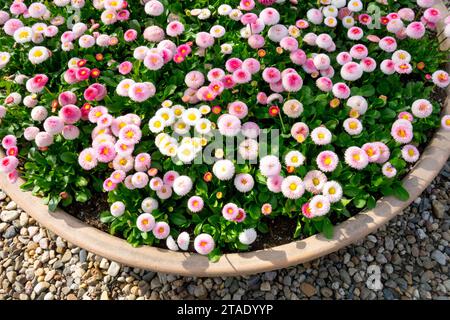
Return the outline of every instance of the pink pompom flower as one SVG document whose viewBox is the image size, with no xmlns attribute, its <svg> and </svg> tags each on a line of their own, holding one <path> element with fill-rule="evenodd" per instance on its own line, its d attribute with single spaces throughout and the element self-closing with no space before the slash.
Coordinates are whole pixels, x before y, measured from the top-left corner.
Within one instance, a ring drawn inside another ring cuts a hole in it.
<svg viewBox="0 0 450 320">
<path fill-rule="evenodd" d="M 136 224 L 137 228 L 142 232 L 148 232 L 152 231 L 155 226 L 155 220 L 153 216 L 149 213 L 144 213 L 140 215 L 139 215 L 137 219 Z"/>
<path fill-rule="evenodd" d="M 210 252 L 214 250 L 215 244 L 214 239 L 208 234 L 202 233 L 204 234 L 200 234 L 195 238 L 194 243 L 194 247 L 197 253 L 204 255 L 206 255 L 210 253 Z"/>
<path fill-rule="evenodd" d="M 187 206 L 190 211 L 195 213 L 199 212 L 203 209 L 204 205 L 204 202 L 202 198 L 198 196 L 194 196 L 190 197 L 187 203 Z"/>
</svg>

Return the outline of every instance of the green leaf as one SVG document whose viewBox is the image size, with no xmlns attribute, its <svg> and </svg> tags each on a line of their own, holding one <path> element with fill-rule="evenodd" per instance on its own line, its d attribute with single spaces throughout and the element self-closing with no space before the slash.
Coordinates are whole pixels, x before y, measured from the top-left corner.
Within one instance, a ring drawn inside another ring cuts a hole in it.
<svg viewBox="0 0 450 320">
<path fill-rule="evenodd" d="M 196 236 L 200 234 L 202 231 L 203 223 L 198 223 L 200 224 L 197 224 L 194 230 L 194 235 L 196 235 Z"/>
<path fill-rule="evenodd" d="M 176 85 L 172 84 L 170 85 L 169 85 L 165 88 L 164 93 L 164 98 L 168 98 L 170 96 L 176 91 L 177 87 Z"/>
<path fill-rule="evenodd" d="M 327 217 L 323 222 L 322 228 L 322 232 L 327 239 L 332 239 L 334 234 L 334 228 L 331 222 Z"/>
<path fill-rule="evenodd" d="M 61 200 L 61 197 L 58 195 L 52 195 L 49 200 L 48 205 L 50 211 L 53 212 L 56 210 L 58 205 Z"/>
<path fill-rule="evenodd" d="M 353 201 L 354 204 L 356 208 L 360 209 L 364 207 L 366 204 L 366 200 L 362 198 L 355 198 Z"/>
<path fill-rule="evenodd" d="M 371 209 L 375 208 L 376 204 L 376 200 L 373 196 L 369 196 L 367 200 L 367 208 L 369 209 Z"/>
<path fill-rule="evenodd" d="M 86 202 L 89 198 L 89 196 L 87 192 L 83 191 L 78 191 L 80 192 L 76 192 L 75 196 L 75 200 L 78 202 Z"/>
<path fill-rule="evenodd" d="M 359 94 L 365 97 L 369 97 L 374 95 L 375 93 L 375 88 L 371 85 L 365 85 L 359 89 Z"/>
<path fill-rule="evenodd" d="M 262 222 L 260 222 L 257 227 L 258 231 L 262 233 L 268 233 L 269 231 L 269 229 L 266 223 Z"/>
<path fill-rule="evenodd" d="M 408 200 L 410 196 L 408 192 L 404 187 L 399 184 L 393 187 L 393 195 L 398 199 L 402 201 L 406 201 Z"/>
<path fill-rule="evenodd" d="M 170 221 L 174 223 L 175 225 L 179 226 L 183 226 L 188 223 L 188 221 L 184 215 L 180 212 L 175 212 L 169 215 L 169 217 Z"/>
<path fill-rule="evenodd" d="M 208 186 L 206 182 L 202 179 L 198 179 L 196 182 L 196 190 L 198 195 L 203 195 L 207 196 L 208 194 Z"/>
<path fill-rule="evenodd" d="M 107 224 L 111 222 L 116 218 L 109 213 L 111 212 L 105 211 L 100 214 L 100 221 L 103 223 Z"/>
<path fill-rule="evenodd" d="M 81 176 L 79 176 L 76 178 L 75 185 L 78 187 L 84 187 L 88 185 L 88 180 L 85 178 Z"/>
<path fill-rule="evenodd" d="M 249 214 L 251 218 L 257 220 L 259 219 L 261 215 L 261 211 L 260 207 L 256 204 L 254 202 L 249 208 Z"/>
<path fill-rule="evenodd" d="M 295 239 L 299 237 L 301 235 L 302 227 L 300 219 L 297 222 L 297 224 L 293 237 Z"/>
<path fill-rule="evenodd" d="M 386 109 L 381 110 L 381 114 L 383 119 L 394 119 L 397 115 L 397 113 L 393 110 L 389 108 L 384 108 Z"/>
<path fill-rule="evenodd" d="M 221 256 L 221 253 L 219 248 L 216 248 L 208 254 L 208 257 L 210 261 L 214 263 L 219 261 Z"/>
<path fill-rule="evenodd" d="M 63 162 L 71 164 L 77 162 L 78 157 L 75 153 L 69 152 L 63 152 L 60 156 L 60 158 Z"/>
<path fill-rule="evenodd" d="M 358 195 L 360 193 L 361 189 L 357 187 L 347 186 L 345 187 L 344 188 L 344 194 L 350 197 L 354 197 Z"/>
</svg>

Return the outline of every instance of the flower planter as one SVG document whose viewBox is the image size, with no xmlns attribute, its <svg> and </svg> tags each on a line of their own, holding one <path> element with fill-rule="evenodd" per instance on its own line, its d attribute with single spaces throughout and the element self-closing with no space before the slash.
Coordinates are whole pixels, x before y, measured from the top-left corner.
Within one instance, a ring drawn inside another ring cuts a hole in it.
<svg viewBox="0 0 450 320">
<path fill-rule="evenodd" d="M 409 192 L 410 198 L 406 201 L 400 201 L 393 197 L 381 198 L 374 209 L 359 214 L 336 226 L 333 238 L 329 240 L 320 234 L 298 241 L 268 249 L 245 253 L 225 254 L 217 263 L 210 262 L 208 258 L 197 254 L 176 252 L 147 246 L 134 248 L 124 240 L 106 233 L 88 225 L 59 209 L 54 212 L 49 212 L 48 207 L 42 203 L 41 199 L 34 196 L 29 192 L 20 191 L 20 182 L 16 184 L 10 184 L 4 175 L 0 175 L 0 187 L 24 210 L 43 225 L 68 241 L 85 249 L 107 258 L 131 266 L 160 272 L 194 276 L 228 276 L 250 274 L 287 267 L 312 260 L 338 250 L 362 238 L 376 230 L 398 214 L 414 200 L 432 181 L 444 165 L 450 155 L 450 132 L 441 129 L 435 135 L 415 166 L 403 180 L 405 189 Z M 447 98 L 443 112 L 450 113 L 450 90 L 447 90 Z"/>
<path fill-rule="evenodd" d="M 333 252 L 354 242 L 364 237 L 386 223 L 398 214 L 414 200 L 431 182 L 446 162 L 450 154 L 450 132 L 441 129 L 436 133 L 419 160 L 403 181 L 405 189 L 409 192 L 410 196 L 407 201 L 400 201 L 393 197 L 386 197 L 379 200 L 374 209 L 360 213 L 335 227 L 333 239 L 327 239 L 320 234 L 301 240 L 268 249 L 242 253 L 224 254 L 218 262 L 210 262 L 207 257 L 196 254 L 183 252 L 175 252 L 148 246 L 134 248 L 124 240 L 106 233 L 88 225 L 59 209 L 54 212 L 50 212 L 40 199 L 27 192 L 21 191 L 20 186 L 23 180 L 16 184 L 10 184 L 4 175 L 0 175 L 0 187 L 24 210 L 44 226 L 70 242 L 103 257 L 131 266 L 161 272 L 192 276 L 229 276 L 249 274 L 282 268 L 309 261 Z M 444 105 L 444 112 L 450 114 L 450 89 L 447 89 L 447 99 Z M 441 1 L 440 8 L 444 7 Z"/>
</svg>

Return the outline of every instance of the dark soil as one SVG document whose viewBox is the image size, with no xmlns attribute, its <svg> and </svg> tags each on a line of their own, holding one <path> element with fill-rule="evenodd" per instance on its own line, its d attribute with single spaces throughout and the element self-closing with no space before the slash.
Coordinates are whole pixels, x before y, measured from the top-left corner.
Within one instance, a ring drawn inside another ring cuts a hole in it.
<svg viewBox="0 0 450 320">
<path fill-rule="evenodd" d="M 259 232 L 257 239 L 251 246 L 251 250 L 257 250 L 266 249 L 277 246 L 285 244 L 291 242 L 296 228 L 296 219 L 292 219 L 288 217 L 282 216 L 277 216 L 276 218 L 266 221 L 269 228 L 269 232 L 264 234 Z"/>
<path fill-rule="evenodd" d="M 104 211 L 109 211 L 109 205 L 107 201 L 107 193 L 97 193 L 92 196 L 88 201 L 84 203 L 74 202 L 70 205 L 62 209 L 68 213 L 73 216 L 90 225 L 103 231 L 108 232 L 108 226 L 104 224 L 100 221 L 100 213 Z"/>
</svg>

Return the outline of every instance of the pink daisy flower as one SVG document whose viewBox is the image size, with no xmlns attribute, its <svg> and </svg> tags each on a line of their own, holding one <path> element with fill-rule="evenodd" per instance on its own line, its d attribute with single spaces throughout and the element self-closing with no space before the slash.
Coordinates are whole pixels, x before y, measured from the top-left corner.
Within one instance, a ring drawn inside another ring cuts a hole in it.
<svg viewBox="0 0 450 320">
<path fill-rule="evenodd" d="M 222 214 L 225 219 L 231 221 L 235 219 L 239 213 L 238 210 L 239 209 L 237 205 L 233 203 L 227 203 L 222 209 Z"/>
<path fill-rule="evenodd" d="M 119 137 L 121 140 L 130 144 L 137 144 L 140 140 L 142 136 L 142 133 L 139 127 L 135 125 L 131 124 L 124 126 L 119 132 Z"/>
<path fill-rule="evenodd" d="M 244 69 L 240 69 L 233 72 L 233 79 L 235 83 L 242 84 L 247 83 L 251 81 L 251 73 L 248 71 Z"/>
<path fill-rule="evenodd" d="M 141 153 L 137 155 L 136 154 L 134 165 L 135 170 L 138 171 L 146 171 L 149 169 L 150 169 L 151 162 L 151 158 L 149 154 L 147 153 Z"/>
<path fill-rule="evenodd" d="M 166 238 L 169 236 L 170 232 L 170 226 L 165 222 L 156 222 L 152 230 L 154 237 L 161 240 Z"/>
<path fill-rule="evenodd" d="M 353 135 L 357 135 L 361 133 L 363 128 L 362 124 L 361 123 L 358 119 L 352 118 L 348 118 L 344 121 L 343 125 L 344 129 L 348 134 Z"/>
<path fill-rule="evenodd" d="M 85 170 L 90 170 L 96 167 L 98 163 L 96 152 L 93 148 L 87 148 L 82 151 L 79 156 L 78 161 L 81 167 Z"/>
<path fill-rule="evenodd" d="M 6 135 L 2 140 L 2 147 L 5 149 L 12 148 L 10 147 L 16 146 L 17 142 L 17 138 L 13 135 Z"/>
<path fill-rule="evenodd" d="M 368 50 L 366 46 L 362 44 L 356 44 L 358 45 L 354 45 L 350 50 L 350 54 L 354 59 L 358 59 L 359 60 L 367 57 L 368 53 Z"/>
<path fill-rule="evenodd" d="M 265 69 L 264 70 L 262 75 L 264 80 L 265 81 L 268 83 L 275 83 L 281 80 L 281 73 L 277 68 L 271 67 L 269 67 Z"/>
<path fill-rule="evenodd" d="M 306 61 L 307 57 L 305 52 L 303 50 L 299 49 L 298 50 L 292 51 L 290 54 L 290 58 L 293 63 L 297 65 L 303 65 Z"/>
<path fill-rule="evenodd" d="M 229 104 L 228 109 L 229 114 L 230 114 L 239 118 L 240 119 L 242 119 L 246 117 L 248 113 L 248 109 L 247 105 L 243 102 L 239 101 L 236 101 Z"/>
<path fill-rule="evenodd" d="M 343 79 L 349 81 L 355 81 L 361 78 L 363 74 L 364 68 L 363 70 L 363 65 L 359 64 L 355 62 L 349 62 L 342 66 L 340 74 Z"/>
<path fill-rule="evenodd" d="M 68 104 L 61 108 L 59 112 L 59 117 L 67 124 L 73 124 L 80 120 L 81 118 L 81 111 L 78 107 L 74 105 Z"/>
<path fill-rule="evenodd" d="M 171 37 L 177 37 L 181 35 L 184 31 L 185 29 L 184 25 L 180 22 L 175 20 L 169 23 L 166 28 L 166 33 Z"/>
<path fill-rule="evenodd" d="M 140 215 L 139 215 L 137 219 L 136 224 L 137 228 L 142 232 L 148 232 L 152 231 L 155 226 L 155 220 L 153 216 L 149 213 L 144 213 Z"/>
<path fill-rule="evenodd" d="M 287 198 L 292 199 L 299 199 L 304 194 L 305 190 L 305 188 L 302 179 L 296 176 L 291 175 L 291 176 L 286 177 L 282 182 L 281 187 L 281 191 L 283 195 Z"/>
<path fill-rule="evenodd" d="M 311 213 L 312 217 L 317 217 L 326 215 L 330 210 L 330 204 L 329 200 L 326 196 L 320 195 L 316 195 L 311 199 L 309 203 L 308 208 Z"/>
<path fill-rule="evenodd" d="M 318 170 L 313 170 L 308 172 L 305 176 L 303 180 L 304 185 L 306 190 L 311 193 L 316 194 L 320 193 L 324 185 L 327 181 L 327 178 L 325 174 Z"/>
<path fill-rule="evenodd" d="M 399 119 L 394 122 L 391 129 L 391 135 L 394 139 L 395 141 L 399 143 L 406 144 L 410 142 L 413 138 L 413 129 L 411 124 L 408 120 Z"/>
<path fill-rule="evenodd" d="M 151 190 L 156 191 L 160 190 L 164 184 L 161 178 L 157 177 L 155 177 L 150 180 L 150 184 L 149 185 Z"/>
<path fill-rule="evenodd" d="M 134 150 L 134 144 L 132 144 L 127 141 L 126 142 L 122 140 L 119 139 L 115 144 L 115 150 L 118 155 L 123 156 L 128 156 L 132 154 Z"/>
<path fill-rule="evenodd" d="M 110 178 L 112 182 L 118 184 L 124 181 L 125 177 L 126 177 L 126 173 L 124 171 L 120 170 L 116 170 L 111 174 Z"/>
<path fill-rule="evenodd" d="M 337 55 L 336 60 L 340 65 L 344 65 L 349 62 L 351 62 L 353 58 L 352 57 L 348 52 L 341 52 Z"/>
<path fill-rule="evenodd" d="M 441 127 L 446 131 L 450 131 L 450 115 L 444 115 L 441 120 Z"/>
<path fill-rule="evenodd" d="M 288 92 L 297 92 L 302 88 L 303 84 L 303 80 L 299 74 L 295 73 L 291 73 L 284 75 L 282 78 L 282 82 L 284 89 Z"/>
<path fill-rule="evenodd" d="M 176 178 L 180 176 L 178 172 L 174 171 L 169 171 L 164 174 L 163 179 L 165 185 L 172 186 Z"/>
<path fill-rule="evenodd" d="M 320 90 L 324 92 L 328 92 L 332 91 L 333 85 L 333 84 L 332 80 L 328 77 L 321 77 L 316 80 L 316 85 Z"/>
<path fill-rule="evenodd" d="M 231 73 L 232 73 L 237 70 L 241 68 L 243 63 L 239 58 L 231 58 L 227 60 L 225 64 L 226 70 Z"/>
<path fill-rule="evenodd" d="M 411 113 L 404 111 L 402 112 L 400 112 L 398 116 L 398 119 L 403 119 L 408 121 L 411 122 L 414 120 L 413 115 Z"/>
<path fill-rule="evenodd" d="M 405 31 L 407 36 L 413 39 L 420 39 L 425 35 L 426 29 L 423 23 L 421 22 L 415 21 L 413 22 L 412 22 L 407 26 Z"/>
<path fill-rule="evenodd" d="M 106 163 L 113 161 L 116 155 L 116 152 L 114 146 L 115 145 L 110 142 L 106 142 L 104 143 L 100 143 L 95 149 L 96 153 L 96 157 L 99 162 Z"/>
<path fill-rule="evenodd" d="M 360 170 L 364 169 L 368 164 L 369 163 L 369 159 L 365 151 L 358 147 L 354 146 L 353 147 L 349 147 L 345 152 L 345 162 L 351 167 L 355 169 Z"/>
<path fill-rule="evenodd" d="M 267 178 L 267 186 L 270 192 L 277 193 L 281 192 L 281 185 L 283 181 L 284 178 L 282 176 L 278 175 L 274 175 Z"/>
<path fill-rule="evenodd" d="M 330 151 L 324 151 L 320 153 L 319 154 L 316 159 L 316 162 L 319 169 L 324 172 L 333 172 L 336 168 L 339 162 L 338 156 L 334 152 Z"/>
<path fill-rule="evenodd" d="M 381 61 L 380 67 L 381 71 L 385 74 L 390 75 L 394 74 L 396 70 L 395 68 L 395 64 L 392 60 L 388 59 Z"/>
<path fill-rule="evenodd" d="M 203 209 L 204 205 L 204 202 L 202 198 L 198 196 L 194 196 L 190 197 L 187 203 L 187 206 L 190 211 L 195 213 L 199 212 Z"/>
<path fill-rule="evenodd" d="M 137 172 L 133 174 L 131 182 L 135 188 L 140 189 L 144 188 L 148 185 L 149 179 L 148 175 L 146 173 L 142 172 Z"/>
<path fill-rule="evenodd" d="M 402 157 L 404 160 L 410 163 L 412 163 L 416 162 L 419 158 L 420 154 L 417 148 L 413 145 L 404 145 L 401 151 Z"/>
<path fill-rule="evenodd" d="M 151 83 L 147 82 L 145 83 L 135 83 L 131 84 L 129 88 L 128 95 L 130 99 L 137 102 L 141 102 L 145 101 L 156 94 L 156 90 L 155 86 Z"/>
<path fill-rule="evenodd" d="M 115 190 L 117 186 L 117 184 L 116 184 L 109 178 L 105 180 L 103 184 L 103 189 L 108 192 Z"/>
<path fill-rule="evenodd" d="M 350 88 L 344 83 L 341 82 L 334 84 L 332 90 L 334 96 L 339 99 L 347 99 L 350 95 L 351 93 Z"/>
<path fill-rule="evenodd" d="M 424 99 L 419 99 L 415 101 L 414 101 L 411 107 L 411 110 L 414 116 L 418 118 L 426 118 L 432 114 L 433 110 L 433 106 L 428 100 Z"/>
<path fill-rule="evenodd" d="M 195 238 L 194 243 L 194 247 L 197 253 L 204 255 L 206 255 L 210 253 L 214 249 L 215 245 L 214 239 L 208 234 L 202 233 L 204 234 L 200 234 Z"/>
<path fill-rule="evenodd" d="M 396 176 L 397 172 L 396 168 L 389 162 L 386 162 L 382 167 L 382 171 L 383 175 L 387 177 L 388 178 L 392 178 Z"/>
<path fill-rule="evenodd" d="M 450 79 L 449 75 L 446 71 L 440 70 L 436 71 L 432 74 L 432 80 L 435 85 L 441 88 L 446 88 L 450 83 Z"/>
<path fill-rule="evenodd" d="M 53 135 L 61 133 L 64 127 L 64 122 L 60 117 L 54 116 L 49 116 L 44 122 L 43 126 L 45 131 Z"/>
<path fill-rule="evenodd" d="M 17 167 L 19 163 L 18 159 L 16 157 L 12 156 L 5 156 L 7 157 L 3 157 L 0 161 L 0 171 L 3 173 L 9 173 L 14 171 Z"/>
<path fill-rule="evenodd" d="M 394 37 L 386 36 L 380 40 L 378 44 L 381 49 L 386 52 L 394 52 L 397 48 L 397 42 Z"/>
<path fill-rule="evenodd" d="M 373 143 L 366 143 L 361 147 L 366 153 L 368 157 L 369 162 L 377 162 L 380 156 L 380 151 L 379 146 Z"/>
</svg>

